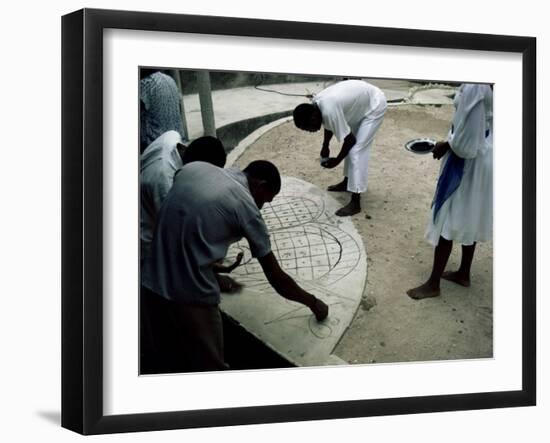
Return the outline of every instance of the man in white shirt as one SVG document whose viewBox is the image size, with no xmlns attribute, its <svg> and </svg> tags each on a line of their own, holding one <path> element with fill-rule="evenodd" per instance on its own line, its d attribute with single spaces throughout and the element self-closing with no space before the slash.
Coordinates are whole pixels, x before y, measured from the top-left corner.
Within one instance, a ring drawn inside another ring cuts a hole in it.
<svg viewBox="0 0 550 443">
<path fill-rule="evenodd" d="M 313 97 L 312 103 L 301 104 L 295 108 L 293 115 L 296 127 L 313 133 L 324 127 L 324 138 L 320 154 L 321 158 L 321 166 L 328 168 L 334 168 L 345 159 L 344 168 L 344 180 L 336 185 L 329 186 L 328 190 L 338 192 L 348 191 L 352 193 L 350 203 L 336 211 L 337 216 L 350 216 L 360 212 L 360 194 L 367 191 L 368 165 L 372 145 L 375 135 L 381 124 L 387 108 L 386 98 L 381 90 L 375 86 L 361 80 L 346 80 L 330 86 Z M 342 144 L 340 152 L 336 157 L 330 157 L 329 143 L 333 136 Z"/>
</svg>

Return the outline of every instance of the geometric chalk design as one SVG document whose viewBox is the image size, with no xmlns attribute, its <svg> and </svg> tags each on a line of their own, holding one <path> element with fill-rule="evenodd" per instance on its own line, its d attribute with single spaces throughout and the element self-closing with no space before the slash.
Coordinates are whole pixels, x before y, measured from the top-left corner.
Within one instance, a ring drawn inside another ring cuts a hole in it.
<svg viewBox="0 0 550 443">
<path fill-rule="evenodd" d="M 285 358 L 298 366 L 327 365 L 335 361 L 332 351 L 351 322 L 359 305 L 366 280 L 366 255 L 363 243 L 350 218 L 338 218 L 333 213 L 341 206 L 328 193 L 311 184 L 296 178 L 283 177 L 281 192 L 271 203 L 263 205 L 262 215 L 270 233 L 272 251 L 277 258 L 282 269 L 296 280 L 302 288 L 320 298 L 329 305 L 329 316 L 324 322 L 317 322 L 308 307 L 289 301 L 278 295 L 267 281 L 257 260 L 251 257 L 249 246 L 245 239 L 231 245 L 226 260 L 232 262 L 240 251 L 244 256 L 240 266 L 231 273 L 232 277 L 245 286 L 239 294 L 222 294 L 221 309 L 240 323 L 243 327 Z"/>
<path fill-rule="evenodd" d="M 329 225 L 324 225 L 317 223 L 310 223 L 303 226 L 294 227 L 271 233 L 271 239 L 272 251 L 278 259 L 279 263 L 284 271 L 301 280 L 312 281 L 316 280 L 330 283 L 345 277 L 359 263 L 360 250 L 353 237 L 340 229 L 336 229 Z M 233 274 L 241 276 L 243 280 L 257 278 L 257 274 L 264 274 L 257 260 L 252 260 L 247 242 L 241 241 L 233 246 L 230 258 L 235 254 L 234 249 L 236 248 L 244 253 L 242 264 Z"/>
<path fill-rule="evenodd" d="M 270 232 L 285 228 L 304 224 L 316 219 L 322 214 L 323 207 L 313 199 L 288 195 L 281 196 L 271 203 L 266 205 L 262 212 L 263 217 Z"/>
</svg>

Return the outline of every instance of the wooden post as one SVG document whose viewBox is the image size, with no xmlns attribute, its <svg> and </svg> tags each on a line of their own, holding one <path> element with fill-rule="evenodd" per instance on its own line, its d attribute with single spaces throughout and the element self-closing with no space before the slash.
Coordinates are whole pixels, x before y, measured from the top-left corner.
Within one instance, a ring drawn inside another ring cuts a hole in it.
<svg viewBox="0 0 550 443">
<path fill-rule="evenodd" d="M 197 83 L 198 87 L 204 133 L 203 135 L 216 136 L 216 130 L 212 98 L 210 76 L 208 71 L 197 71 Z"/>
</svg>

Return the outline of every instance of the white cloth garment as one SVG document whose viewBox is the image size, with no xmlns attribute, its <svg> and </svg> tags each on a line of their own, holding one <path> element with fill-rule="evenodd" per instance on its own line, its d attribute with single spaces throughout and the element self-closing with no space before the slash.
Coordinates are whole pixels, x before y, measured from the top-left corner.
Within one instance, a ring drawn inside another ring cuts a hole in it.
<svg viewBox="0 0 550 443">
<path fill-rule="evenodd" d="M 323 90 L 313 98 L 313 103 L 317 105 L 321 112 L 324 128 L 332 132 L 341 144 L 345 137 L 351 133 L 355 136 L 356 142 L 349 152 L 345 159 L 344 168 L 344 174 L 348 179 L 347 191 L 355 193 L 361 193 L 367 191 L 368 171 L 368 166 L 371 148 L 375 135 L 383 120 L 387 107 L 387 103 L 384 93 L 377 87 L 361 80 L 347 80 L 335 84 Z"/>
<path fill-rule="evenodd" d="M 177 149 L 177 145 L 183 141 L 180 135 L 177 131 L 168 131 L 163 134 L 147 147 L 140 157 L 140 234 L 142 259 L 146 257 L 149 253 L 157 215 L 161 206 L 173 184 L 175 174 L 183 165 L 180 154 Z"/>
<path fill-rule="evenodd" d="M 432 245 L 437 246 L 440 236 L 448 240 L 456 241 L 464 245 L 471 245 L 475 242 L 491 240 L 492 236 L 493 214 L 493 95 L 491 86 L 478 84 L 464 84 L 459 88 L 454 101 L 456 108 L 448 138 L 451 148 L 456 155 L 465 159 L 463 175 L 459 186 L 441 207 L 434 222 L 432 209 L 426 232 L 426 238 Z M 449 156 L 448 152 L 441 161 L 440 174 Z"/>
</svg>

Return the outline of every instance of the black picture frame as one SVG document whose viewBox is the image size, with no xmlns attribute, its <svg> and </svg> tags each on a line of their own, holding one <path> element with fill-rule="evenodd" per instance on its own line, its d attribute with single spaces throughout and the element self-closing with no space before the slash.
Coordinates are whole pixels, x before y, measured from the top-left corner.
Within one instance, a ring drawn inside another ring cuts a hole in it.
<svg viewBox="0 0 550 443">
<path fill-rule="evenodd" d="M 297 421 L 525 406 L 536 405 L 536 38 L 526 37 L 400 29 L 218 17 L 84 9 L 62 17 L 62 426 L 83 434 L 94 434 Z M 522 55 L 522 159 L 522 212 L 522 389 L 516 391 L 494 392 L 298 404 L 286 404 L 216 409 L 105 416 L 103 409 L 103 343 L 102 339 L 103 311 L 102 287 L 103 281 L 103 180 L 102 116 L 103 94 L 103 31 L 108 28 L 169 32 L 276 38 L 433 48 L 445 48 L 518 53 Z"/>
</svg>

